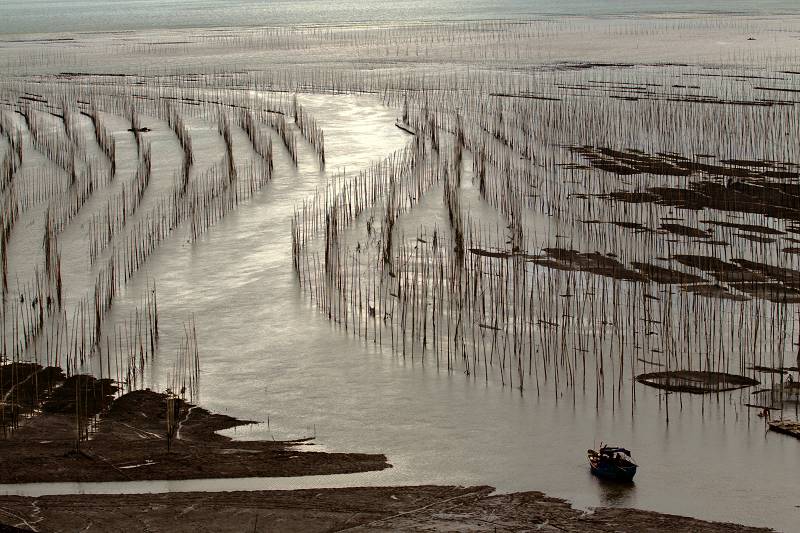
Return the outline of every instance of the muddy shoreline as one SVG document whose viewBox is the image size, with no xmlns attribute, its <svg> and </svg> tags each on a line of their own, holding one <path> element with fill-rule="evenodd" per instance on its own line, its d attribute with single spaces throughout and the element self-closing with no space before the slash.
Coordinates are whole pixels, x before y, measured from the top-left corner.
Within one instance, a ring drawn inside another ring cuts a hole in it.
<svg viewBox="0 0 800 533">
<path fill-rule="evenodd" d="M 148 494 L 106 495 L 0 496 L 0 531 L 41 531 L 128 530 L 135 527 L 150 532 L 238 531 L 335 531 L 351 529 L 369 531 L 508 531 L 535 528 L 542 531 L 574 531 L 754 532 L 767 530 L 631 509 L 599 508 L 589 513 L 574 509 L 566 502 L 535 491 L 493 496 L 493 487 L 412 486 L 390 487 L 222 492 L 183 492 Z M 383 454 L 300 452 L 293 447 L 301 441 L 235 441 L 216 432 L 220 430 L 252 423 L 211 412 L 181 400 L 177 409 L 178 431 L 168 450 L 166 437 L 167 395 L 148 390 L 135 391 L 113 398 L 108 383 L 87 376 L 64 379 L 60 372 L 39 368 L 34 377 L 51 376 L 52 381 L 15 377 L 12 390 L 5 386 L 4 414 L 15 413 L 14 429 L 6 427 L 6 438 L 0 441 L 0 483 L 25 483 L 73 481 L 98 482 L 319 475 L 374 471 L 392 467 Z"/>
<path fill-rule="evenodd" d="M 552 532 L 661 532 L 756 533 L 770 530 L 700 520 L 633 509 L 599 508 L 589 513 L 574 509 L 566 502 L 535 491 L 493 496 L 491 487 L 418 486 L 280 491 L 157 494 L 135 495 L 49 496 L 37 498 L 10 497 L 2 498 L 2 521 L 21 530 L 56 531 L 129 530 L 134 528 L 152 532 L 184 532 L 299 531 L 308 532 L 341 531 L 508 531 L 534 530 Z"/>
<path fill-rule="evenodd" d="M 71 390 L 64 394 L 64 388 L 70 385 L 69 380 L 53 389 L 31 414 L 20 418 L 19 426 L 12 430 L 6 427 L 6 438 L 0 441 L 0 483 L 70 482 L 75 481 L 92 482 L 321 475 L 380 470 L 391 467 L 383 454 L 337 453 L 298 451 L 293 446 L 302 441 L 235 441 L 216 432 L 220 430 L 253 423 L 210 412 L 181 400 L 177 401 L 177 433 L 168 450 L 166 434 L 167 395 L 148 390 L 134 391 L 109 401 L 107 406 L 101 408 L 106 390 L 91 398 L 100 388 L 93 386 L 80 388 L 78 404 L 53 400 L 76 395 Z M 25 405 L 19 405 L 14 412 L 26 412 Z M 77 412 L 87 405 L 96 407 L 87 411 Z M 76 437 L 80 430 L 82 437 L 79 443 Z M 88 375 L 83 382 L 93 383 Z"/>
</svg>

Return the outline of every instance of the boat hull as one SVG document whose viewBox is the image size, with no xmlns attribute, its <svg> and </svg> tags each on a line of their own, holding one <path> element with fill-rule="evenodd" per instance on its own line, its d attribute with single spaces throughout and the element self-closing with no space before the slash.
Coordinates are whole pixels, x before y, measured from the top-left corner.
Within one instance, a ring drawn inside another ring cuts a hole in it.
<svg viewBox="0 0 800 533">
<path fill-rule="evenodd" d="M 624 482 L 628 482 L 632 481 L 637 469 L 635 465 L 623 467 L 603 462 L 590 461 L 591 472 L 596 476 L 607 480 Z"/>
</svg>

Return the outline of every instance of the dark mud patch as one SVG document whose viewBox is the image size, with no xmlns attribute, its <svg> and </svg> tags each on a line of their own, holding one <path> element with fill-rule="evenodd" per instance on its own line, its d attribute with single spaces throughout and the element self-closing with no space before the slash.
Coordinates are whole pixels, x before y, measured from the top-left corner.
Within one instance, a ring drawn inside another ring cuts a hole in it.
<svg viewBox="0 0 800 533">
<path fill-rule="evenodd" d="M 600 220 L 583 220 L 582 222 L 586 224 L 609 224 L 626 229 L 634 230 L 636 232 L 652 232 L 653 230 L 642 224 L 638 222 L 624 221 L 611 221 L 607 222 Z"/>
<path fill-rule="evenodd" d="M 4 508 L 13 516 L 35 525 L 43 531 L 86 531 L 100 523 L 105 531 L 123 531 L 138 528 L 154 533 L 184 531 L 302 531 L 311 533 L 349 530 L 368 531 L 528 531 L 587 533 L 605 532 L 722 533 L 765 533 L 770 530 L 702 520 L 635 509 L 603 507 L 594 508 L 590 513 L 572 507 L 568 502 L 537 492 L 495 494 L 492 487 L 413 486 L 409 487 L 389 487 L 239 492 L 45 496 L 40 498 L 4 497 Z"/>
<path fill-rule="evenodd" d="M 611 224 L 627 229 L 632 229 L 637 231 L 646 232 L 653 231 L 640 223 L 636 222 L 615 221 Z"/>
<path fill-rule="evenodd" d="M 163 479 L 184 479 L 314 475 L 381 470 L 390 466 L 382 454 L 300 452 L 292 448 L 296 441 L 235 441 L 216 433 L 220 430 L 251 423 L 208 411 L 179 399 L 170 405 L 166 395 L 147 390 L 130 392 L 116 399 L 94 419 L 89 440 L 78 440 L 75 436 L 88 430 L 85 421 L 77 426 L 74 408 L 84 409 L 86 413 L 101 409 L 109 391 L 104 380 L 88 380 L 84 375 L 66 380 L 76 385 L 54 394 L 49 411 L 37 411 L 0 443 L 0 483 L 19 483 L 73 481 L 113 481 Z M 168 408 L 172 405 L 179 430 L 168 449 L 166 434 Z M 70 394 L 87 397 L 95 390 L 96 402 L 66 400 Z M 80 383 L 93 383 L 89 389 Z"/>
<path fill-rule="evenodd" d="M 675 158 L 667 154 L 651 156 L 638 150 L 616 150 L 609 148 L 589 146 L 572 146 L 570 152 L 582 156 L 592 168 L 606 171 L 619 175 L 631 175 L 647 173 L 651 174 L 677 176 L 691 176 L 691 171 L 676 164 Z"/>
<path fill-rule="evenodd" d="M 570 152 L 580 156 L 593 168 L 610 172 L 622 176 L 638 174 L 647 174 L 667 176 L 686 177 L 694 175 L 707 175 L 722 178 L 729 178 L 731 183 L 742 179 L 755 179 L 761 181 L 768 179 L 793 180 L 800 178 L 800 174 L 793 169 L 797 166 L 792 163 L 761 160 L 755 161 L 732 159 L 719 160 L 717 164 L 712 162 L 714 156 L 703 154 L 692 159 L 679 154 L 668 152 L 661 152 L 653 154 L 630 148 L 623 150 L 586 145 L 569 147 Z"/>
<path fill-rule="evenodd" d="M 696 96 L 689 95 L 682 97 L 671 97 L 665 98 L 666 101 L 675 102 L 680 102 L 698 104 L 709 104 L 733 106 L 752 107 L 761 107 L 784 106 L 792 105 L 791 103 L 779 100 L 767 99 L 745 100 L 734 100 L 721 98 L 711 95 L 700 95 Z"/>
<path fill-rule="evenodd" d="M 714 209 L 728 212 L 749 213 L 795 221 L 800 220 L 800 185 L 788 183 L 766 182 L 739 182 L 727 184 L 709 180 L 691 182 L 687 188 L 673 187 L 653 187 L 640 191 L 616 191 L 599 197 L 629 203 L 651 203 L 683 209 L 694 210 Z"/>
<path fill-rule="evenodd" d="M 769 367 L 761 365 L 755 365 L 747 368 L 750 370 L 753 370 L 759 372 L 773 374 L 784 374 L 790 372 L 797 372 L 799 367 Z"/>
<path fill-rule="evenodd" d="M 678 254 L 672 258 L 682 264 L 705 272 L 710 274 L 716 279 L 721 282 L 735 283 L 738 282 L 759 282 L 766 281 L 768 277 L 763 272 L 770 269 L 748 269 L 745 264 L 729 263 L 712 256 L 685 254 Z"/>
<path fill-rule="evenodd" d="M 742 259 L 734 259 L 728 262 L 709 254 L 677 254 L 670 258 L 658 258 L 665 261 L 671 261 L 709 275 L 710 279 L 694 272 L 687 272 L 671 267 L 658 265 L 647 262 L 631 261 L 630 266 L 624 265 L 614 253 L 582 252 L 571 249 L 551 247 L 542 249 L 544 256 L 536 256 L 523 253 L 498 250 L 470 249 L 471 253 L 482 257 L 506 259 L 517 256 L 537 265 L 557 270 L 579 272 L 587 272 L 614 279 L 638 282 L 653 282 L 661 284 L 680 285 L 684 291 L 703 297 L 724 299 L 734 301 L 745 301 L 755 298 L 782 304 L 800 304 L 800 271 Z M 614 224 L 637 231 L 648 231 L 644 226 L 636 222 L 584 220 L 585 224 Z M 729 245 L 725 242 L 708 239 L 693 241 L 703 245 Z M 695 228 L 679 224 L 681 231 Z M 746 233 L 750 237 L 759 237 Z"/>
<path fill-rule="evenodd" d="M 533 263 L 561 270 L 588 272 L 615 279 L 640 282 L 648 280 L 643 275 L 627 267 L 615 258 L 596 252 L 579 252 L 575 250 L 558 248 L 546 248 L 542 250 L 548 257 L 528 259 Z"/>
<path fill-rule="evenodd" d="M 800 89 L 785 88 L 775 87 L 757 86 L 752 88 L 755 90 L 768 91 L 778 92 L 791 93 L 796 93 L 800 94 Z"/>
<path fill-rule="evenodd" d="M 66 379 L 60 386 L 53 389 L 51 394 L 46 398 L 42 405 L 42 410 L 46 413 L 57 413 L 74 415 L 78 413 L 84 418 L 94 417 L 111 404 L 118 389 L 110 379 L 97 379 L 90 375 L 74 375 Z"/>
<path fill-rule="evenodd" d="M 762 244 L 768 244 L 775 243 L 776 239 L 768 237 L 759 236 L 750 234 L 737 234 L 736 236 L 743 239 L 747 240 L 751 242 L 754 242 Z"/>
<path fill-rule="evenodd" d="M 689 226 L 675 223 L 668 223 L 664 224 L 661 224 L 660 228 L 674 234 L 688 237 L 701 238 L 708 238 L 712 236 L 712 232 L 703 230 Z"/>
<path fill-rule="evenodd" d="M 630 264 L 642 274 L 654 282 L 662 284 L 678 284 L 701 283 L 705 281 L 702 277 L 672 269 L 641 262 L 633 262 Z"/>
<path fill-rule="evenodd" d="M 31 414 L 34 410 L 39 408 L 43 402 L 57 386 L 63 382 L 65 378 L 61 369 L 54 367 L 46 367 L 33 363 L 18 363 L 0 364 L 0 424 L 4 432 L 17 427 L 23 417 Z"/>
<path fill-rule="evenodd" d="M 673 259 L 682 264 L 691 267 L 707 272 L 726 272 L 724 271 L 734 272 L 746 270 L 741 267 L 731 263 L 727 263 L 715 257 L 710 256 L 687 254 L 678 254 L 673 256 Z"/>
<path fill-rule="evenodd" d="M 759 282 L 766 281 L 766 279 L 762 274 L 745 269 L 740 270 L 730 270 L 714 272 L 712 275 L 719 281 L 733 284 L 734 283 Z"/>
<path fill-rule="evenodd" d="M 731 284 L 735 289 L 749 294 L 755 297 L 771 301 L 776 303 L 789 304 L 795 304 L 800 303 L 800 290 L 787 287 L 779 283 L 755 283 L 741 283 Z"/>
<path fill-rule="evenodd" d="M 708 220 L 702 220 L 701 223 L 722 227 L 733 228 L 748 232 L 765 234 L 768 235 L 781 235 L 786 233 L 776 228 L 762 225 L 739 223 Z"/>
<path fill-rule="evenodd" d="M 503 251 L 498 251 L 488 250 L 477 248 L 470 248 L 469 251 L 473 254 L 482 257 L 502 259 L 506 259 L 512 257 L 514 253 Z"/>
<path fill-rule="evenodd" d="M 656 388 L 676 392 L 683 392 L 695 394 L 701 394 L 734 390 L 760 384 L 757 380 L 743 376 L 725 373 L 705 371 L 697 371 L 679 370 L 677 371 L 663 371 L 640 374 L 635 378 L 639 383 Z"/>
<path fill-rule="evenodd" d="M 614 254 L 584 253 L 569 249 L 557 248 L 544 248 L 544 257 L 525 255 L 526 260 L 535 264 L 557 270 L 587 272 L 615 279 L 640 282 L 653 282 L 661 284 L 679 285 L 684 291 L 698 296 L 736 301 L 747 301 L 753 297 L 783 304 L 800 303 L 800 272 L 740 259 L 729 263 L 712 256 L 685 254 L 674 255 L 673 260 L 685 266 L 699 270 L 711 276 L 712 282 L 700 275 L 646 262 L 633 261 L 630 268 L 618 260 Z M 506 258 L 507 254 L 490 254 L 485 251 L 477 255 Z"/>
<path fill-rule="evenodd" d="M 604 196 L 610 199 L 631 203 L 654 203 L 660 200 L 660 196 L 654 193 L 637 191 L 632 192 L 624 191 L 616 191 Z"/>
<path fill-rule="evenodd" d="M 719 163 L 729 165 L 758 168 L 760 169 L 765 168 L 772 168 L 774 163 L 766 161 L 758 160 L 727 159 L 722 159 Z"/>
<path fill-rule="evenodd" d="M 509 98 L 516 98 L 537 100 L 548 101 L 561 101 L 561 99 L 556 97 L 549 96 L 530 93 L 490 93 L 490 96 L 496 97 Z"/>
<path fill-rule="evenodd" d="M 766 277 L 782 282 L 788 286 L 800 289 L 800 271 L 785 267 L 780 267 L 750 260 L 740 259 L 733 259 L 732 262 L 742 267 L 762 274 Z"/>
<path fill-rule="evenodd" d="M 749 299 L 744 296 L 731 293 L 729 290 L 722 286 L 717 284 L 699 284 L 695 285 L 688 285 L 683 287 L 685 291 L 690 292 L 696 295 L 711 298 L 715 298 L 736 301 L 745 301 Z"/>
</svg>

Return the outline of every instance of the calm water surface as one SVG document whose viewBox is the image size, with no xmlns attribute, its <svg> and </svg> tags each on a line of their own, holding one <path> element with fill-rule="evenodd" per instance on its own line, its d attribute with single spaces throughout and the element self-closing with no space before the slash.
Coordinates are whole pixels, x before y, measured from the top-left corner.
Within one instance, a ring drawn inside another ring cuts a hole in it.
<svg viewBox="0 0 800 533">
<path fill-rule="evenodd" d="M 137 301 L 148 279 L 157 279 L 165 339 L 181 339 L 180 322 L 194 312 L 202 351 L 201 402 L 210 409 L 270 423 L 228 432 L 243 438 L 281 438 L 314 435 L 325 450 L 385 453 L 395 468 L 376 477 L 382 483 L 435 483 L 492 484 L 502 491 L 537 490 L 567 498 L 581 506 L 602 505 L 629 506 L 792 531 L 800 519 L 800 498 L 796 494 L 800 456 L 796 440 L 765 432 L 763 423 L 741 406 L 748 393 L 732 393 L 706 398 L 671 399 L 668 423 L 663 395 L 638 387 L 635 405 L 631 400 L 629 383 L 619 399 L 608 393 L 597 408 L 593 391 L 562 395 L 550 389 L 520 391 L 436 368 L 435 360 L 405 359 L 377 346 L 345 335 L 312 308 L 298 289 L 291 265 L 290 220 L 293 208 L 329 178 L 310 162 L 294 171 L 284 154 L 277 154 L 275 179 L 262 193 L 218 224 L 199 242 L 190 246 L 183 235 L 171 238 L 132 282 L 128 307 L 121 296 L 113 312 L 122 318 Z M 0 33 L 118 30 L 152 28 L 407 20 L 407 12 L 426 20 L 527 17 L 543 14 L 615 14 L 713 11 L 758 14 L 796 11 L 795 1 L 676 1 L 476 2 L 464 11 L 461 2 L 303 2 L 192 0 L 168 3 L 150 0 L 109 2 L 93 0 L 33 1 L 4 0 L 0 6 Z M 393 124 L 396 114 L 375 102 L 353 97 L 304 97 L 304 102 L 325 128 L 328 168 L 362 168 L 408 141 Z M 634 486 L 623 488 L 604 485 L 589 475 L 584 452 L 604 438 L 629 446 L 641 467 Z M 150 384 L 163 388 L 175 348 L 165 341 L 159 361 L 151 367 Z M 166 485 L 166 490 L 179 490 L 180 485 Z"/>
<path fill-rule="evenodd" d="M 4 0 L 0 4 L 0 33 L 37 33 L 75 31 L 112 31 L 141 29 L 336 23 L 388 21 L 528 18 L 545 15 L 607 15 L 697 13 L 775 14 L 799 12 L 796 0 L 709 0 L 702 2 L 687 0 L 507 0 L 464 2 L 457 0 L 443 0 L 435 2 L 420 0 L 323 1 L 319 0 L 178 0 L 167 2 L 156 0 Z"/>
<path fill-rule="evenodd" d="M 194 246 L 182 236 L 173 238 L 133 281 L 129 305 L 135 305 L 146 278 L 158 279 L 160 312 L 163 317 L 162 350 L 149 381 L 161 389 L 175 349 L 166 342 L 181 338 L 180 323 L 190 311 L 196 316 L 202 361 L 201 402 L 212 410 L 267 423 L 227 432 L 242 438 L 292 438 L 315 435 L 322 450 L 386 453 L 394 468 L 374 478 L 376 484 L 427 483 L 491 484 L 501 491 L 538 490 L 566 498 L 581 506 L 604 505 L 629 506 L 718 520 L 772 526 L 789 532 L 800 516 L 796 476 L 800 463 L 796 440 L 764 431 L 763 422 L 741 405 L 747 392 L 670 401 L 670 419 L 667 423 L 663 396 L 639 385 L 634 406 L 628 381 L 620 399 L 608 392 L 597 408 L 593 388 L 556 395 L 552 388 L 528 388 L 524 394 L 495 382 L 437 369 L 434 359 L 405 358 L 346 334 L 311 307 L 298 289 L 291 265 L 290 219 L 293 207 L 328 179 L 308 156 L 297 171 L 291 168 L 285 154 L 277 153 L 275 179 L 260 195 L 227 217 Z M 408 138 L 393 125 L 395 113 L 369 98 L 303 96 L 300 101 L 320 120 L 325 132 L 329 171 L 345 166 L 352 171 L 406 143 Z M 642 467 L 633 486 L 625 488 L 603 485 L 589 474 L 584 453 L 602 439 L 626 444 Z M 121 297 L 112 312 L 126 315 L 126 303 Z M 431 208 L 446 214 L 440 204 Z"/>
</svg>

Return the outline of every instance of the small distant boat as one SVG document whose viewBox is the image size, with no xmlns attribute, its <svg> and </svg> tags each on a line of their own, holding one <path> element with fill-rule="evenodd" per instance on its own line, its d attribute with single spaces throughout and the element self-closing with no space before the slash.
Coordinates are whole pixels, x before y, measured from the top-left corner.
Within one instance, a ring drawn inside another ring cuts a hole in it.
<svg viewBox="0 0 800 533">
<path fill-rule="evenodd" d="M 601 444 L 599 451 L 592 450 L 588 450 L 588 459 L 590 464 L 591 472 L 595 475 L 601 478 L 614 481 L 632 481 L 637 470 L 637 466 L 632 460 L 630 451 L 624 448 L 607 446 Z"/>
</svg>

